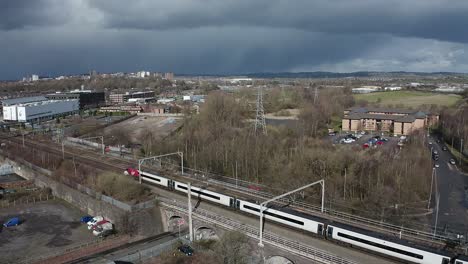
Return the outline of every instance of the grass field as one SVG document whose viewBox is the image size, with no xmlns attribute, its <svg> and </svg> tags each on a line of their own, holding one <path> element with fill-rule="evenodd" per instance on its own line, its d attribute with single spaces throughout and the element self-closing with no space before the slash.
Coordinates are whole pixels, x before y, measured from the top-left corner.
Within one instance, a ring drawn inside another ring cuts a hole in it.
<svg viewBox="0 0 468 264">
<path fill-rule="evenodd" d="M 433 104 L 443 106 L 451 106 L 455 105 L 457 101 L 461 99 L 461 96 L 452 94 L 442 94 L 425 92 L 411 91 L 390 91 L 388 92 L 380 92 L 365 94 L 355 94 L 354 97 L 357 100 L 365 100 L 371 103 L 378 103 L 382 106 L 397 105 L 402 105 L 406 107 L 417 107 L 423 105 L 429 105 Z"/>
</svg>

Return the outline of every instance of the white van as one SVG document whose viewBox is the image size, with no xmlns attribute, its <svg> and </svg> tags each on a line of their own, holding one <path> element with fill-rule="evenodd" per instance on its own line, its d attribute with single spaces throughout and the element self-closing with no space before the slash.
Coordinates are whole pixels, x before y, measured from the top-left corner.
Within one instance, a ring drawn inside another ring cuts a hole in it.
<svg viewBox="0 0 468 264">
<path fill-rule="evenodd" d="M 92 221 L 87 222 L 88 228 L 90 231 L 96 223 L 101 221 L 105 219 L 101 216 L 97 216 L 95 217 L 91 220 Z"/>
<path fill-rule="evenodd" d="M 97 226 L 96 227 L 93 231 L 93 235 L 95 236 L 99 236 L 101 234 L 106 231 L 113 230 L 113 226 L 112 223 L 108 222 L 105 223 L 101 225 Z"/>
</svg>

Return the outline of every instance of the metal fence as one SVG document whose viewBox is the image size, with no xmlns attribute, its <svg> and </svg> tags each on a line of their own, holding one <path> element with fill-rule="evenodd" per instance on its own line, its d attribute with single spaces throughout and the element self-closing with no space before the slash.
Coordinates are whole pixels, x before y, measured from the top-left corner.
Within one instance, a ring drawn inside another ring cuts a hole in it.
<svg viewBox="0 0 468 264">
<path fill-rule="evenodd" d="M 131 212 L 132 210 L 132 206 L 130 205 L 115 199 L 114 199 L 111 197 L 105 195 L 101 195 L 101 200 L 108 203 L 113 205 L 119 208 L 128 212 Z"/>
<path fill-rule="evenodd" d="M 141 250 L 138 250 L 134 252 L 132 252 L 125 256 L 121 257 L 119 257 L 118 261 L 127 261 L 133 263 L 140 262 L 149 259 L 153 257 L 158 256 L 163 252 L 167 251 L 172 248 L 181 240 L 179 238 L 175 238 L 171 240 L 155 246 Z"/>
<path fill-rule="evenodd" d="M 297 255 L 322 263 L 331 264 L 357 264 L 357 262 L 341 257 L 320 249 L 286 238 L 265 231 L 263 232 L 264 242 Z M 259 235 L 259 229 L 233 220 L 210 212 L 199 208 L 193 213 L 193 217 L 205 222 L 211 223 L 220 226 L 229 230 L 235 230 L 241 232 L 254 239 L 258 239 Z M 160 198 L 160 205 L 180 212 L 187 215 L 187 207 L 185 204 L 166 198 Z"/>
<path fill-rule="evenodd" d="M 54 200 L 56 199 L 55 196 L 49 195 L 39 195 L 39 197 L 24 197 L 24 198 L 11 201 L 5 200 L 1 200 L 0 203 L 0 208 L 4 208 L 12 206 L 14 207 L 14 206 L 22 204 L 30 204 L 43 201 Z"/>
</svg>

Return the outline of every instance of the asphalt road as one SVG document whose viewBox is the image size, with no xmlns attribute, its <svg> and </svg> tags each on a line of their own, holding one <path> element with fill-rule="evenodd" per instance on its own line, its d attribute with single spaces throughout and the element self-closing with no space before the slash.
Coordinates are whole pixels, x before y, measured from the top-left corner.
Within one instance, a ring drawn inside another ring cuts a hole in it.
<svg viewBox="0 0 468 264">
<path fill-rule="evenodd" d="M 468 229 L 468 209 L 465 194 L 465 187 L 468 187 L 468 176 L 463 174 L 456 165 L 449 164 L 449 160 L 454 157 L 447 151 L 442 150 L 443 143 L 437 143 L 436 139 L 431 139 L 433 150 L 437 150 L 439 153 L 439 160 L 435 162 L 441 167 L 435 169 L 436 171 L 436 181 L 435 189 L 436 195 L 433 195 L 432 206 L 436 208 L 435 197 L 440 194 L 439 207 L 439 211 L 437 223 L 438 228 L 442 230 L 446 230 L 453 233 L 467 235 Z M 432 222 L 434 226 L 436 221 L 437 210 L 432 216 Z"/>
</svg>

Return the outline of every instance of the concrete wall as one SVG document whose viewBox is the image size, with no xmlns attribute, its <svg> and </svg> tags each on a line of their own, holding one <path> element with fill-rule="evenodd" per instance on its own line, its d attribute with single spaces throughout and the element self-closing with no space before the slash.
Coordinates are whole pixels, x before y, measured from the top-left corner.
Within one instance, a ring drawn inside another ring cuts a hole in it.
<svg viewBox="0 0 468 264">
<path fill-rule="evenodd" d="M 77 207 L 82 211 L 90 215 L 101 215 L 110 220 L 115 226 L 117 230 L 126 231 L 136 234 L 147 235 L 158 234 L 163 232 L 163 228 L 160 210 L 158 207 L 128 212 L 104 201 L 98 200 L 91 196 L 74 189 L 56 181 L 50 178 L 52 172 L 26 162 L 16 162 L 0 156 L 0 162 L 12 165 L 16 174 L 28 180 L 33 181 L 36 186 L 51 189 L 53 195 L 68 202 Z"/>
</svg>

